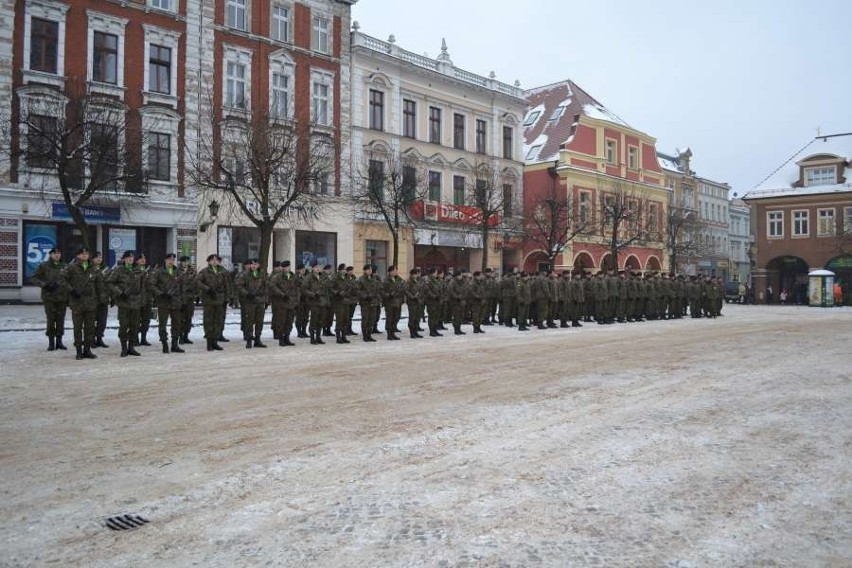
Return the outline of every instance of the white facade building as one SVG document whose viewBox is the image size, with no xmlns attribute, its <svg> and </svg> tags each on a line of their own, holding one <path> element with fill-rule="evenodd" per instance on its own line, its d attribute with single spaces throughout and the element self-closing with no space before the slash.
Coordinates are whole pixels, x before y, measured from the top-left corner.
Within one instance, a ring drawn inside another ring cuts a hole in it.
<svg viewBox="0 0 852 568">
<path fill-rule="evenodd" d="M 751 263 L 751 247 L 754 240 L 751 233 L 750 220 L 750 207 L 740 199 L 731 199 L 728 209 L 729 215 L 729 230 L 731 273 L 731 281 L 750 283 Z"/>
</svg>

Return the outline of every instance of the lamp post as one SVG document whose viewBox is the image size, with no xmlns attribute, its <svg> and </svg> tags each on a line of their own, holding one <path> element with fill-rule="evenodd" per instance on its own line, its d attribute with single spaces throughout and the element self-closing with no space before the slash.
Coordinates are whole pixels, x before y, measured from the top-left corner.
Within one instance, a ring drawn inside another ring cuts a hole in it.
<svg viewBox="0 0 852 568">
<path fill-rule="evenodd" d="M 209 226 L 217 220 L 220 204 L 214 198 L 208 205 L 209 220 L 200 224 L 199 229 L 200 232 L 206 232 Z"/>
</svg>

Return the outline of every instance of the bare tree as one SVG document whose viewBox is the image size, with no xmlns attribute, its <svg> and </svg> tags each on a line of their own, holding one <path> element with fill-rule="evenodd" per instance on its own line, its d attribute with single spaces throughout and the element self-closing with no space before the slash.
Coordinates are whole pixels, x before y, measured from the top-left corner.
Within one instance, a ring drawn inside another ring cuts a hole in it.
<svg viewBox="0 0 852 568">
<path fill-rule="evenodd" d="M 676 203 L 674 196 L 671 197 L 666 214 L 664 240 L 670 260 L 670 265 L 672 270 L 680 271 L 682 262 L 702 256 L 707 252 L 705 235 L 707 224 L 698 218 L 696 212 Z"/>
<path fill-rule="evenodd" d="M 84 212 L 86 206 L 101 200 L 120 201 L 134 195 L 141 196 L 147 191 L 146 177 L 141 164 L 141 139 L 139 129 L 128 125 L 135 122 L 123 104 L 113 100 L 89 95 L 84 93 L 67 96 L 57 92 L 54 96 L 26 100 L 21 106 L 20 118 L 16 124 L 17 143 L 11 149 L 13 167 L 17 166 L 18 181 L 24 181 L 47 197 L 58 192 L 62 199 L 86 246 L 92 248 L 91 238 Z"/>
<path fill-rule="evenodd" d="M 609 260 L 611 269 L 617 269 L 620 252 L 629 246 L 640 245 L 651 240 L 659 240 L 659 228 L 656 215 L 650 212 L 651 206 L 660 207 L 648 198 L 647 192 L 633 183 L 613 180 L 609 185 L 603 185 L 598 188 L 601 228 L 601 235 L 609 249 L 610 255 Z"/>
<path fill-rule="evenodd" d="M 575 237 L 585 234 L 594 226 L 591 203 L 577 203 L 566 189 L 561 188 L 558 182 L 558 175 L 555 168 L 549 168 L 549 176 L 547 188 L 541 199 L 530 209 L 525 212 L 524 222 L 526 243 L 546 252 L 550 266 L 555 266 L 555 260 Z"/>
<path fill-rule="evenodd" d="M 367 162 L 353 182 L 352 197 L 362 213 L 369 218 L 379 218 L 387 227 L 391 235 L 392 243 L 392 266 L 399 266 L 399 248 L 400 232 L 402 228 L 413 224 L 412 208 L 415 204 L 425 199 L 428 189 L 424 181 L 424 168 L 417 160 L 404 158 L 377 152 L 367 155 Z"/>
<path fill-rule="evenodd" d="M 470 214 L 463 215 L 461 219 L 468 229 L 478 235 L 482 243 L 481 271 L 488 267 L 488 245 L 490 236 L 500 230 L 506 223 L 505 213 L 512 205 L 513 198 L 511 191 L 507 191 L 504 177 L 497 167 L 496 161 L 483 161 L 475 164 L 473 176 L 468 180 L 465 192 L 465 204 L 472 209 Z"/>
<path fill-rule="evenodd" d="M 308 121 L 292 121 L 278 116 L 258 112 L 243 116 L 230 116 L 220 121 L 210 104 L 209 126 L 188 150 L 188 177 L 195 186 L 213 199 L 220 198 L 230 203 L 229 210 L 240 212 L 260 230 L 260 264 L 266 270 L 275 227 L 283 218 L 308 222 L 317 219 L 323 197 L 332 191 L 331 175 L 334 169 L 335 148 L 332 137 Z"/>
</svg>

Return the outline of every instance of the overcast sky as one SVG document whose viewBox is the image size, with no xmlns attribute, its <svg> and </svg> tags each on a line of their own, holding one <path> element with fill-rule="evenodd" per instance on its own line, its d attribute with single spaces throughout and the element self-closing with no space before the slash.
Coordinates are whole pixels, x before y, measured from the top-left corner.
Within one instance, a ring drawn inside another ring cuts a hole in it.
<svg viewBox="0 0 852 568">
<path fill-rule="evenodd" d="M 500 80 L 511 83 L 518 78 L 525 89 L 570 78 L 632 126 L 657 138 L 657 149 L 669 153 L 689 145 L 693 152 L 693 168 L 701 176 L 729 184 L 741 195 L 755 186 L 818 133 L 852 132 L 852 32 L 848 0 L 653 0 L 647 3 L 636 0 L 528 0 L 521 2 L 485 0 L 359 0 L 352 12 L 364 33 L 383 39 L 394 33 L 401 48 L 434 57 L 440 52 L 441 38 L 446 38 L 454 65 L 485 76 L 493 69 Z"/>
</svg>

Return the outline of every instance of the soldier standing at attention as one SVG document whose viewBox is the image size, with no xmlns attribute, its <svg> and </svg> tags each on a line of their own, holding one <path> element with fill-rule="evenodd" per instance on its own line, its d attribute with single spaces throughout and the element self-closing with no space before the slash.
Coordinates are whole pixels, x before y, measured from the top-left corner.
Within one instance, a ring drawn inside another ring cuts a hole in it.
<svg viewBox="0 0 852 568">
<path fill-rule="evenodd" d="M 350 343 L 346 336 L 349 328 L 349 320 L 351 284 L 346 272 L 346 265 L 342 263 L 337 266 L 337 271 L 332 280 L 331 285 L 331 297 L 335 329 L 336 343 L 341 344 Z"/>
<path fill-rule="evenodd" d="M 268 299 L 272 309 L 271 316 L 271 325 L 274 340 L 280 340 L 280 331 L 282 327 L 281 314 L 280 293 L 273 287 L 282 270 L 281 261 L 273 261 L 273 268 L 268 281 Z"/>
<path fill-rule="evenodd" d="M 290 334 L 292 330 L 299 301 L 300 287 L 299 278 L 290 270 L 291 262 L 287 260 L 281 262 L 281 270 L 273 275 L 269 285 L 274 313 L 278 309 L 280 313 L 279 320 L 281 326 L 277 329 L 279 346 L 295 346 L 290 340 Z"/>
<path fill-rule="evenodd" d="M 224 329 L 224 319 L 221 312 L 225 310 L 227 296 L 229 288 L 230 274 L 219 265 L 221 258 L 216 254 L 212 254 L 207 257 L 207 266 L 198 273 L 195 281 L 201 295 L 203 310 L 203 324 L 207 346 L 207 351 L 220 351 L 224 349 L 218 343 Z"/>
<path fill-rule="evenodd" d="M 111 302 L 111 295 L 106 284 L 109 273 L 109 269 L 103 265 L 103 254 L 97 250 L 91 258 L 94 269 L 100 272 L 102 284 L 98 299 L 96 314 L 95 339 L 92 348 L 108 348 L 108 345 L 104 343 L 103 338 L 106 328 L 109 309 Z"/>
<path fill-rule="evenodd" d="M 487 303 L 483 325 L 489 326 L 494 325 L 497 321 L 497 312 L 500 296 L 500 292 L 499 283 L 496 275 L 491 268 L 485 268 L 484 275 L 486 289 Z"/>
<path fill-rule="evenodd" d="M 420 323 L 423 317 L 424 299 L 424 295 L 423 291 L 424 283 L 421 277 L 421 272 L 419 268 L 412 268 L 409 273 L 409 277 L 406 282 L 405 297 L 408 308 L 408 326 L 411 339 L 423 338 L 418 332 L 422 330 Z"/>
<path fill-rule="evenodd" d="M 568 291 L 569 295 L 569 311 L 572 327 L 583 327 L 579 321 L 586 312 L 585 291 L 582 272 L 573 274 L 569 274 L 570 279 Z"/>
<path fill-rule="evenodd" d="M 423 296 L 426 304 L 428 319 L 429 337 L 443 337 L 438 331 L 441 323 L 442 313 L 441 299 L 442 289 L 442 284 L 438 277 L 438 270 L 434 267 L 430 267 L 427 272 L 427 277 L 423 287 Z"/>
<path fill-rule="evenodd" d="M 401 320 L 401 307 L 405 298 L 406 284 L 404 280 L 398 275 L 396 267 L 392 265 L 388 268 L 388 276 L 383 287 L 383 294 L 386 318 L 386 325 L 387 339 L 392 341 L 401 339 L 396 334 L 398 322 Z"/>
<path fill-rule="evenodd" d="M 527 321 L 529 308 L 532 296 L 530 282 L 530 277 L 528 273 L 522 271 L 520 278 L 516 278 L 517 321 L 518 331 L 528 331 Z"/>
<path fill-rule="evenodd" d="M 514 327 L 513 319 L 515 319 L 516 311 L 517 287 L 516 276 L 512 271 L 507 271 L 503 276 L 499 283 L 500 297 L 499 322 L 506 327 Z"/>
<path fill-rule="evenodd" d="M 77 360 L 97 358 L 90 350 L 94 340 L 97 307 L 102 285 L 101 274 L 99 270 L 95 269 L 89 261 L 89 251 L 86 247 L 82 247 L 77 252 L 76 259 L 65 268 L 64 273 L 65 284 L 69 290 L 71 311 L 74 329 L 74 342 Z"/>
<path fill-rule="evenodd" d="M 347 301 L 348 308 L 349 310 L 347 322 L 348 326 L 347 329 L 346 336 L 353 336 L 357 335 L 353 329 L 352 324 L 357 306 L 359 301 L 358 290 L 358 279 L 355 274 L 353 266 L 346 266 L 346 275 L 348 280 L 349 286 Z"/>
<path fill-rule="evenodd" d="M 366 264 L 363 269 L 363 273 L 358 280 L 358 288 L 361 312 L 361 329 L 364 342 L 375 342 L 376 340 L 372 338 L 372 334 L 375 324 L 372 319 L 375 317 L 375 307 L 379 301 L 379 294 L 378 283 L 372 276 L 372 264 Z"/>
<path fill-rule="evenodd" d="M 267 274 L 259 269 L 259 260 L 254 258 L 247 260 L 244 264 L 244 270 L 236 280 L 236 290 L 240 300 L 241 318 L 243 337 L 246 342 L 246 348 L 266 348 L 261 339 L 268 292 L 267 287 Z"/>
<path fill-rule="evenodd" d="M 194 343 L 189 339 L 189 334 L 191 330 L 197 294 L 198 292 L 195 283 L 196 274 L 191 265 L 191 258 L 188 256 L 181 256 L 179 260 L 180 264 L 179 268 L 182 280 L 181 313 L 181 326 L 180 324 L 181 335 L 179 338 L 179 344 L 190 344 Z"/>
<path fill-rule="evenodd" d="M 310 309 L 304 293 L 304 285 L 306 280 L 307 274 L 304 264 L 298 263 L 296 267 L 296 277 L 298 284 L 300 301 L 297 307 L 295 319 L 298 338 L 308 338 L 307 329 Z"/>
<path fill-rule="evenodd" d="M 329 299 L 327 295 L 327 291 L 321 276 L 322 267 L 318 264 L 312 267 L 312 271 L 303 278 L 303 296 L 309 305 L 310 315 L 309 325 L 310 341 L 311 345 L 322 345 L 326 343 L 322 339 L 322 327 L 324 320 L 324 310 L 329 306 Z"/>
<path fill-rule="evenodd" d="M 548 271 L 548 282 L 550 299 L 548 312 L 547 327 L 550 328 L 557 328 L 555 321 L 559 316 L 559 311 L 561 306 L 562 300 L 558 278 L 558 273 L 554 270 Z"/>
<path fill-rule="evenodd" d="M 125 251 L 121 259 L 121 264 L 111 271 L 109 280 L 112 296 L 116 301 L 118 308 L 118 335 L 121 345 L 121 357 L 141 355 L 135 348 L 138 338 L 141 299 L 145 282 L 143 273 L 136 267 L 132 251 Z"/>
<path fill-rule="evenodd" d="M 138 345 L 147 346 L 152 345 L 147 341 L 147 336 L 153 314 L 153 299 L 147 285 L 142 288 L 140 299 L 139 330 L 138 328 L 139 338 Z M 145 252 L 139 252 L 135 262 L 138 270 L 146 282 L 149 276 L 149 268 L 147 264 L 147 258 Z"/>
<path fill-rule="evenodd" d="M 333 304 L 334 280 L 332 272 L 333 267 L 327 263 L 323 268 L 320 276 L 324 286 L 329 303 L 323 310 L 321 324 L 323 337 L 332 337 L 331 327 L 334 323 L 334 319 L 335 313 Z"/>
<path fill-rule="evenodd" d="M 49 260 L 41 263 L 31 278 L 31 282 L 41 288 L 41 297 L 46 317 L 46 335 L 48 339 L 48 351 L 54 351 L 55 349 L 66 350 L 66 346 L 62 342 L 66 312 L 68 304 L 68 291 L 65 284 L 62 272 L 66 265 L 60 261 L 62 254 L 60 249 L 54 248 L 49 251 Z"/>
<path fill-rule="evenodd" d="M 379 331 L 378 324 L 381 319 L 382 301 L 382 296 L 381 291 L 383 287 L 382 284 L 382 279 L 378 272 L 378 267 L 373 263 L 371 278 L 376 282 L 377 289 L 379 292 L 377 295 L 378 299 L 374 307 L 373 323 L 374 322 L 372 333 L 376 334 L 380 333 Z"/>
<path fill-rule="evenodd" d="M 473 273 L 473 279 L 469 286 L 469 292 L 468 296 L 472 315 L 473 333 L 486 333 L 482 330 L 482 326 L 486 319 L 489 309 L 488 288 L 489 284 L 486 276 L 480 270 Z"/>
<path fill-rule="evenodd" d="M 168 326 L 171 319 L 171 352 L 178 353 L 185 353 L 179 346 L 178 342 L 182 332 L 181 327 L 182 316 L 181 311 L 182 301 L 182 272 L 175 266 L 176 256 L 173 252 L 164 256 L 164 266 L 160 269 L 153 272 L 149 278 L 149 285 L 150 291 L 157 305 L 159 338 L 162 345 L 162 351 L 166 354 L 170 353 Z"/>
<path fill-rule="evenodd" d="M 466 283 L 466 269 L 462 269 L 448 282 L 447 295 L 451 307 L 452 317 L 452 323 L 455 335 L 463 335 L 467 333 L 460 329 L 463 321 L 466 305 L 467 296 Z"/>
</svg>

